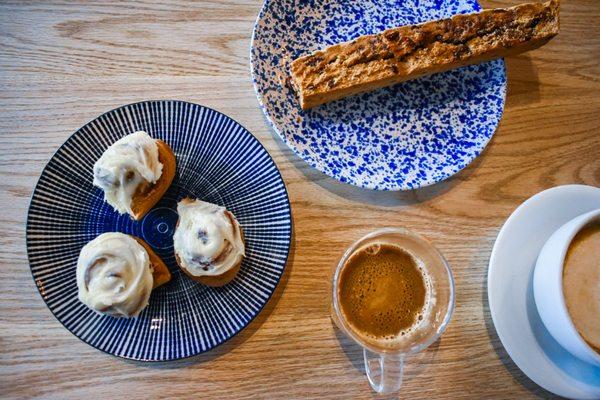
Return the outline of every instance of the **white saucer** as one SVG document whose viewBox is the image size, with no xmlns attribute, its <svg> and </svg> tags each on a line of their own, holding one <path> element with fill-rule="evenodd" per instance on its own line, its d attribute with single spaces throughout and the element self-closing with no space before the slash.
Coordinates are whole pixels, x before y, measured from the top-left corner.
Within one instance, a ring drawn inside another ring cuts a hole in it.
<svg viewBox="0 0 600 400">
<path fill-rule="evenodd" d="M 564 397 L 583 399 L 600 399 L 600 369 L 577 359 L 564 349 L 553 339 L 544 326 L 538 314 L 535 304 L 532 289 L 533 272 L 537 256 L 542 246 L 555 230 L 574 217 L 600 207 L 600 188 L 581 185 L 565 185 L 546 190 L 530 198 L 517 208 L 507 220 L 499 233 L 492 251 L 488 272 L 488 296 L 492 319 L 499 337 L 507 352 L 518 367 L 531 379 L 546 390 Z"/>
</svg>

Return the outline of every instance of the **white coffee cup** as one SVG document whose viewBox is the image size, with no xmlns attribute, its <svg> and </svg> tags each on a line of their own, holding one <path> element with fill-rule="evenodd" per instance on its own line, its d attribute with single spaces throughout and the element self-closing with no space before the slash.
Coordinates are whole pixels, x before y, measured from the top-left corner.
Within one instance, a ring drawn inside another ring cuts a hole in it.
<svg viewBox="0 0 600 400">
<path fill-rule="evenodd" d="M 547 329 L 558 343 L 576 357 L 593 365 L 600 366 L 600 356 L 581 336 L 576 329 L 568 312 L 563 292 L 563 270 L 566 254 L 572 240 L 575 236 L 587 223 L 600 216 L 600 208 L 579 216 L 569 221 L 560 228 L 547 240 L 538 257 L 533 275 L 533 289 L 536 306 L 543 322 Z"/>
</svg>

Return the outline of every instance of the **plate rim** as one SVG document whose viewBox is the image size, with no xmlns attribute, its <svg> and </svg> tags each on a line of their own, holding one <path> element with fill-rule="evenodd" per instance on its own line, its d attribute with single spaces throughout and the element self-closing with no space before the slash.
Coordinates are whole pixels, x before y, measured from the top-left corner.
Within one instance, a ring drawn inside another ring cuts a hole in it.
<svg viewBox="0 0 600 400">
<path fill-rule="evenodd" d="M 482 155 L 500 127 L 506 106 L 506 100 L 508 88 L 508 81 L 506 63 L 504 57 L 497 59 L 502 61 L 502 66 L 504 78 L 502 90 L 502 102 L 498 120 L 495 129 L 483 144 L 477 155 L 453 173 L 446 173 L 436 180 L 432 179 L 413 187 L 409 187 L 405 185 L 395 185 L 392 187 L 373 187 L 373 184 L 366 184 L 357 182 L 343 181 L 333 174 L 325 171 L 312 158 L 303 156 L 301 152 L 282 134 L 268 112 L 257 86 L 255 67 L 255 58 L 253 53 L 258 25 L 263 17 L 267 7 L 273 0 L 264 0 L 253 26 L 252 35 L 249 48 L 250 71 L 253 88 L 261 111 L 266 119 L 271 128 L 289 149 L 299 158 L 308 164 L 309 166 L 323 174 L 343 184 L 355 187 L 382 192 L 395 192 L 416 190 L 430 186 L 444 181 L 458 174 L 474 162 L 476 158 Z M 475 7 L 475 13 L 483 9 L 478 0 L 472 0 Z"/>
<path fill-rule="evenodd" d="M 246 329 L 262 312 L 266 306 L 271 300 L 286 272 L 293 240 L 293 217 L 290 199 L 286 183 L 274 159 L 263 144 L 243 125 L 233 118 L 222 112 L 213 108 L 189 101 L 170 99 L 154 99 L 132 102 L 116 107 L 102 113 L 75 130 L 56 148 L 45 164 L 33 188 L 28 202 L 25 226 L 25 244 L 29 269 L 34 285 L 45 306 L 51 313 L 55 320 L 59 322 L 65 330 L 85 344 L 105 354 L 121 359 L 146 363 L 162 363 L 190 359 L 209 352 L 221 346 Z M 289 221 L 287 250 L 281 273 L 278 277 L 273 290 L 268 296 L 265 302 L 251 318 L 236 332 L 219 343 L 204 350 L 182 357 L 166 358 L 162 359 L 138 358 L 112 353 L 86 341 L 72 331 L 58 318 L 41 293 L 31 266 L 29 230 L 31 209 L 31 204 L 36 193 L 40 182 L 47 172 L 48 166 L 60 150 L 81 130 L 105 115 L 129 107 L 147 103 L 182 103 L 207 109 L 233 121 L 261 147 L 272 162 L 282 183 L 289 212 Z"/>
<path fill-rule="evenodd" d="M 504 349 L 514 364 L 518 367 L 520 371 L 538 386 L 556 395 L 563 396 L 574 396 L 574 393 L 568 394 L 561 390 L 553 390 L 547 385 L 547 381 L 540 380 L 538 376 L 534 377 L 524 370 L 514 356 L 515 352 L 514 349 L 507 347 L 505 343 L 507 335 L 501 333 L 502 329 L 498 329 L 498 322 L 499 318 L 497 308 L 492 306 L 496 302 L 493 298 L 490 282 L 493 268 L 492 265 L 497 263 L 496 259 L 498 256 L 498 243 L 503 240 L 507 226 L 522 215 L 520 215 L 527 206 L 549 194 L 549 192 L 554 193 L 572 190 L 597 192 L 600 199 L 600 188 L 589 185 L 581 184 L 566 184 L 552 187 L 541 191 L 529 197 L 515 208 L 504 222 L 497 235 L 489 258 L 486 282 L 487 300 L 494 329 Z M 592 399 L 588 392 L 588 397 L 578 397 Z"/>
</svg>

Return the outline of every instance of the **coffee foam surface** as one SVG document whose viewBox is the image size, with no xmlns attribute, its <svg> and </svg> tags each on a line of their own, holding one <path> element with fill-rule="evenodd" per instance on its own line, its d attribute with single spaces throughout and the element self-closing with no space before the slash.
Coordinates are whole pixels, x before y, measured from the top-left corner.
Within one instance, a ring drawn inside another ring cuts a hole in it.
<svg viewBox="0 0 600 400">
<path fill-rule="evenodd" d="M 402 329 L 395 334 L 375 335 L 360 329 L 355 326 L 346 318 L 351 329 L 360 339 L 377 347 L 390 348 L 396 348 L 409 343 L 424 329 L 430 325 L 432 317 L 432 311 L 436 303 L 436 298 L 432 280 L 426 266 L 423 261 L 412 252 L 400 246 L 387 244 L 383 244 L 386 246 L 392 246 L 409 255 L 412 261 L 421 275 L 425 289 L 424 303 L 420 312 L 416 313 L 414 321 L 409 327 Z M 385 281 L 388 270 L 376 264 L 364 266 L 364 275 L 368 275 L 371 279 L 367 279 L 363 281 L 365 293 L 376 290 L 373 286 L 378 280 Z M 387 311 L 387 313 L 376 315 L 371 314 L 370 317 L 377 321 L 381 327 L 395 323 L 391 320 L 395 313 Z M 363 252 L 375 254 L 381 250 L 381 244 L 368 244 L 356 250 L 353 255 Z M 411 291 L 416 289 L 409 285 L 401 293 L 397 293 L 407 299 L 403 303 L 413 300 Z"/>
<path fill-rule="evenodd" d="M 385 347 L 396 347 L 412 340 L 413 337 L 419 333 L 422 329 L 426 328 L 431 317 L 432 309 L 436 301 L 430 277 L 423 262 L 412 254 L 416 261 L 418 268 L 422 275 L 426 287 L 425 296 L 425 302 L 421 312 L 416 315 L 416 322 L 408 328 L 401 330 L 397 335 L 378 337 L 370 335 L 365 335 L 370 338 L 371 343 L 374 339 L 376 344 L 382 345 Z"/>
</svg>

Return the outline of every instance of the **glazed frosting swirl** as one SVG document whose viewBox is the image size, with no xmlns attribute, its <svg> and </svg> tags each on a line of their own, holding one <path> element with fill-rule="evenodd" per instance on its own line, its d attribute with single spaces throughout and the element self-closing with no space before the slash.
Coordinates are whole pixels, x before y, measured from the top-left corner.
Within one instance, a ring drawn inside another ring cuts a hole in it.
<svg viewBox="0 0 600 400">
<path fill-rule="evenodd" d="M 147 251 L 132 237 L 122 233 L 112 232 L 102 234 L 84 246 L 80 253 L 77 265 L 77 274 L 78 296 L 81 302 L 97 312 L 114 316 L 132 317 L 136 316 L 147 306 L 153 284 L 152 269 Z"/>
<path fill-rule="evenodd" d="M 120 139 L 107 149 L 93 167 L 94 179 L 93 184 L 104 191 L 105 200 L 121 214 L 127 213 L 133 214 L 131 204 L 133 195 L 141 184 L 153 184 L 161 177 L 163 165 L 159 161 L 159 155 L 156 140 L 151 138 L 146 132 L 138 131 Z"/>
<path fill-rule="evenodd" d="M 179 216 L 179 222 L 174 235 L 174 247 L 182 268 L 194 276 L 215 276 L 223 274 L 239 263 L 245 254 L 245 248 L 239 223 L 232 214 L 223 207 L 198 200 L 185 199 L 178 203 L 177 209 Z"/>
</svg>

